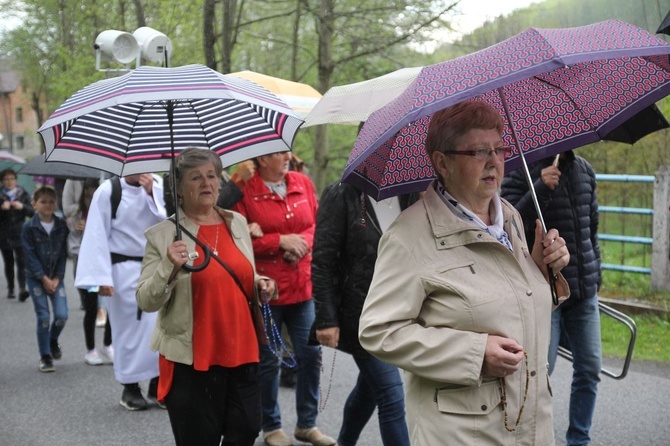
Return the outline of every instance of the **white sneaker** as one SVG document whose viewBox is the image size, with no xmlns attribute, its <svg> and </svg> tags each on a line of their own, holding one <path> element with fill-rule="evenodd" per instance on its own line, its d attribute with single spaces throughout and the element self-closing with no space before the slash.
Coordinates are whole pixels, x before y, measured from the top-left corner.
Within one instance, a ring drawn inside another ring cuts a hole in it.
<svg viewBox="0 0 670 446">
<path fill-rule="evenodd" d="M 112 345 L 108 346 L 103 346 L 102 351 L 101 349 L 101 354 L 109 363 L 113 363 L 114 361 L 114 349 Z"/>
<path fill-rule="evenodd" d="M 85 354 L 84 361 L 89 365 L 90 365 L 94 366 L 103 364 L 103 360 L 100 357 L 96 349 L 94 349 L 89 351 Z"/>
</svg>

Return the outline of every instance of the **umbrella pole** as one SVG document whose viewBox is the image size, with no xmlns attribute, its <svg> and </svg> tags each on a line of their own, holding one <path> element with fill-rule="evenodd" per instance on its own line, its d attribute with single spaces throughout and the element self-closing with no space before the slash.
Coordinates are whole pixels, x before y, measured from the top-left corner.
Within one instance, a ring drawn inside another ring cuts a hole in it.
<svg viewBox="0 0 670 446">
<path fill-rule="evenodd" d="M 172 100 L 168 100 L 166 104 L 166 110 L 168 122 L 170 139 L 171 160 L 170 171 L 171 180 L 172 196 L 175 207 L 176 240 L 182 240 L 182 236 L 179 221 L 179 205 L 177 195 L 177 186 L 176 171 L 175 154 L 173 128 L 173 118 L 174 104 Z"/>
<path fill-rule="evenodd" d="M 168 100 L 165 105 L 169 128 L 170 139 L 171 161 L 170 173 L 171 177 L 173 199 L 175 206 L 175 225 L 176 227 L 175 240 L 182 240 L 182 232 L 179 220 L 179 205 L 177 197 L 177 187 L 175 153 L 173 127 L 173 121 L 174 103 L 172 100 Z M 205 257 L 202 263 L 198 266 L 192 266 L 185 264 L 181 267 L 185 270 L 191 272 L 199 272 L 208 266 L 211 256 L 211 252 L 208 246 L 200 244 Z M 193 240 L 197 243 L 197 239 Z"/>
<path fill-rule="evenodd" d="M 512 136 L 518 150 L 524 173 L 535 209 L 543 230 L 543 234 L 546 235 L 548 231 L 545 223 L 543 217 L 537 196 L 529 170 L 528 166 L 518 141 L 512 120 L 502 88 L 502 87 L 497 89 L 500 97 L 502 105 L 508 121 Z M 553 304 L 558 306 L 558 295 L 556 281 L 551 266 L 547 264 L 547 269 Z"/>
<path fill-rule="evenodd" d="M 501 102 L 508 121 L 512 136 L 518 150 L 524 173 L 535 209 L 542 227 L 544 235 L 548 232 L 543 218 L 537 195 L 533 186 L 533 183 L 525 157 L 522 150 L 519 145 L 515 130 L 502 88 L 498 88 L 497 90 L 501 99 Z"/>
</svg>

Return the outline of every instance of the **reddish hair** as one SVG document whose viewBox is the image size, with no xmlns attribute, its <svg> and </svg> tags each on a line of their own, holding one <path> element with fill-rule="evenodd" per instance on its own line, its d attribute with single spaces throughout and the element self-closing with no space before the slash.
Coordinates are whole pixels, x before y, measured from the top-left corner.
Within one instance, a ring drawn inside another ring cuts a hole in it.
<svg viewBox="0 0 670 446">
<path fill-rule="evenodd" d="M 455 150 L 459 143 L 462 136 L 472 129 L 496 129 L 502 136 L 503 130 L 503 122 L 502 117 L 498 111 L 486 102 L 464 101 L 434 113 L 431 118 L 425 144 L 427 153 L 432 162 L 432 153 L 436 151 Z"/>
</svg>

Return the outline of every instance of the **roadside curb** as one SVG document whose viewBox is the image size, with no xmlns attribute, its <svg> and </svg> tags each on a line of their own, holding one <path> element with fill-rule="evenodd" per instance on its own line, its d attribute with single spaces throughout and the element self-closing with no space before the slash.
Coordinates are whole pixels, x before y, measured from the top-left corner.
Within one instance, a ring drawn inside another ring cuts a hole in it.
<svg viewBox="0 0 670 446">
<path fill-rule="evenodd" d="M 598 300 L 603 303 L 611 307 L 628 315 L 653 315 L 661 317 L 668 317 L 670 314 L 670 310 L 646 304 L 623 300 L 599 297 Z"/>
</svg>

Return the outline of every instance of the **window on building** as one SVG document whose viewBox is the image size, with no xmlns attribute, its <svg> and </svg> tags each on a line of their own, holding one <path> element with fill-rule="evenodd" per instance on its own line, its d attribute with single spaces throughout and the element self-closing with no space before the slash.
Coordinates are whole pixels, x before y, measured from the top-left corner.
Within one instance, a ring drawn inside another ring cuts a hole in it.
<svg viewBox="0 0 670 446">
<path fill-rule="evenodd" d="M 22 107 L 17 107 L 16 110 L 16 122 L 20 123 L 23 122 L 23 111 Z"/>
<path fill-rule="evenodd" d="M 24 136 L 17 136 L 16 139 L 16 149 L 21 150 L 23 150 L 25 147 L 25 141 Z"/>
</svg>

